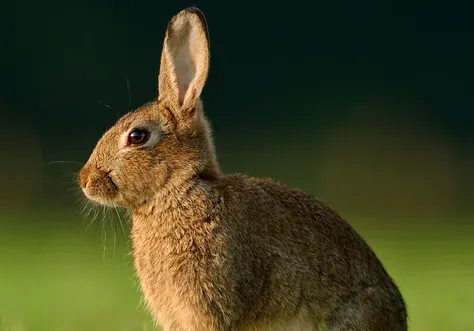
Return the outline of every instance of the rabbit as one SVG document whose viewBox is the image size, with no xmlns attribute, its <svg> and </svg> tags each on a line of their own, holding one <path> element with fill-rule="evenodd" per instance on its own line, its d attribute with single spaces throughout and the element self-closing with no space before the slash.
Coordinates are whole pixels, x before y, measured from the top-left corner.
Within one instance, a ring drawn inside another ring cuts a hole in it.
<svg viewBox="0 0 474 331">
<path fill-rule="evenodd" d="M 407 330 L 407 311 L 399 289 L 369 246 L 341 216 L 325 204 L 301 191 L 269 179 L 222 173 L 217 161 L 210 126 L 203 112 L 203 105 L 200 97 L 208 75 L 210 57 L 209 36 L 205 17 L 199 9 L 191 7 L 183 10 L 173 17 L 167 27 L 161 56 L 157 99 L 120 118 L 100 139 L 78 176 L 78 182 L 87 198 L 100 205 L 126 208 L 131 216 L 131 234 L 133 262 L 146 306 L 157 325 L 161 325 L 165 331 L 235 331 L 294 330 L 331 330 L 398 331 Z"/>
</svg>

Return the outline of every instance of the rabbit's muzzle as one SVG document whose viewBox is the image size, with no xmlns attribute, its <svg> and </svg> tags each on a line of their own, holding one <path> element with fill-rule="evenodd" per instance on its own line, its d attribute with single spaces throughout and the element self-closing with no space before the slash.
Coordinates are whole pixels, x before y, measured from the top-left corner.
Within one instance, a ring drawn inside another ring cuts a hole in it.
<svg viewBox="0 0 474 331">
<path fill-rule="evenodd" d="M 82 189 L 85 196 L 91 200 L 99 203 L 105 205 L 115 205 L 114 201 L 118 194 L 118 190 L 117 186 L 112 179 L 110 175 L 112 171 L 106 171 L 86 165 L 80 172 L 78 178 L 79 185 Z"/>
</svg>

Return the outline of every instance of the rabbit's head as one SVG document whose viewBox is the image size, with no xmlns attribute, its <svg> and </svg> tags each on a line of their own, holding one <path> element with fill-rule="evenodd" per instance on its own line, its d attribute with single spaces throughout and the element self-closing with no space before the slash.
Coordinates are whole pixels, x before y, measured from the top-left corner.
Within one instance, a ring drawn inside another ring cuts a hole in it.
<svg viewBox="0 0 474 331">
<path fill-rule="evenodd" d="M 175 16 L 168 25 L 163 46 L 158 84 L 158 99 L 124 116 L 110 129 L 100 139 L 89 159 L 79 174 L 78 181 L 85 195 L 91 200 L 104 205 L 119 206 L 133 208 L 148 201 L 159 194 L 167 192 L 198 176 L 209 177 L 218 176 L 220 172 L 216 161 L 209 126 L 204 116 L 200 95 L 207 78 L 209 62 L 209 40 L 206 22 L 204 16 L 198 9 L 188 8 Z"/>
</svg>

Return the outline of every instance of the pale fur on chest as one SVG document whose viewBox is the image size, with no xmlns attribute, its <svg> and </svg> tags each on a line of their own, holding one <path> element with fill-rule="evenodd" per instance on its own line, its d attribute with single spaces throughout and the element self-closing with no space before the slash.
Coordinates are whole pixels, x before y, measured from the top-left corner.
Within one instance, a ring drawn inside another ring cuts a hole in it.
<svg viewBox="0 0 474 331">
<path fill-rule="evenodd" d="M 207 288 L 206 281 L 202 282 L 199 271 L 204 260 L 199 260 L 197 254 L 193 253 L 201 249 L 195 245 L 200 240 L 196 240 L 186 231 L 177 231 L 166 235 L 155 232 L 157 228 L 152 230 L 147 227 L 135 226 L 132 234 L 134 250 L 135 265 L 148 309 L 166 330 L 188 330 L 195 331 L 211 329 L 215 321 L 204 308 L 206 303 L 204 298 L 199 295 Z M 300 314 L 289 320 L 268 320 L 264 322 L 252 323 L 242 326 L 242 331 L 312 331 L 315 327 L 304 310 Z M 141 221 L 134 220 L 135 225 Z"/>
<path fill-rule="evenodd" d="M 189 195 L 178 202 L 164 200 L 158 205 L 153 206 L 141 211 L 133 216 L 132 238 L 134 262 L 146 303 L 151 312 L 162 325 L 170 329 L 178 329 L 186 325 L 204 326 L 206 319 L 204 300 L 202 296 L 206 286 L 203 280 L 203 273 L 206 264 L 211 257 L 208 247 L 208 239 L 212 238 L 215 222 L 209 222 L 209 214 L 212 210 L 209 199 L 199 204 L 189 208 L 193 201 L 200 199 L 200 194 Z"/>
</svg>

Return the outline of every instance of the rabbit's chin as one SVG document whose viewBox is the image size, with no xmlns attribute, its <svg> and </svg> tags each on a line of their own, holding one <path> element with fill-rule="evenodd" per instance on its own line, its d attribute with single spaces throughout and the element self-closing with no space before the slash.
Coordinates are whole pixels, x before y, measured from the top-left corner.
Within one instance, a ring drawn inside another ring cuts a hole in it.
<svg viewBox="0 0 474 331">
<path fill-rule="evenodd" d="M 83 192 L 87 199 L 93 203 L 103 206 L 108 207 L 119 207 L 123 205 L 116 199 L 114 199 L 97 195 L 93 195 L 87 192 L 87 190 L 83 189 Z"/>
</svg>

